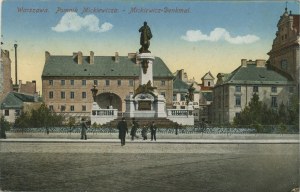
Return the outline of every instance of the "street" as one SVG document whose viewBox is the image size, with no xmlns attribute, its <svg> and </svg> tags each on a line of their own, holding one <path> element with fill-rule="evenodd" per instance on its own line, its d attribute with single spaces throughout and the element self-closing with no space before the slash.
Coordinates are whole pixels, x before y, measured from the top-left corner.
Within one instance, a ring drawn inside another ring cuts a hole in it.
<svg viewBox="0 0 300 192">
<path fill-rule="evenodd" d="M 185 144 L 149 143 L 134 142 L 128 143 L 122 148 L 119 143 L 90 143 L 86 142 L 70 143 L 63 142 L 59 143 L 13 142 L 0 142 L 0 186 L 2 191 L 189 191 L 254 192 L 288 192 L 299 186 L 299 144 Z"/>
</svg>

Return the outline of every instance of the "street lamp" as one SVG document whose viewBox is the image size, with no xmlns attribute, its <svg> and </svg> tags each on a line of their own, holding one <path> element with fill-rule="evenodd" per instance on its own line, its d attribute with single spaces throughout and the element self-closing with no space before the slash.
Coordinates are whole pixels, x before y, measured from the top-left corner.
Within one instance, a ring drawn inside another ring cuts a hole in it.
<svg viewBox="0 0 300 192">
<path fill-rule="evenodd" d="M 93 88 L 91 89 L 93 98 L 93 102 L 96 102 L 96 97 L 98 90 L 96 87 L 96 85 L 93 85 Z"/>
</svg>

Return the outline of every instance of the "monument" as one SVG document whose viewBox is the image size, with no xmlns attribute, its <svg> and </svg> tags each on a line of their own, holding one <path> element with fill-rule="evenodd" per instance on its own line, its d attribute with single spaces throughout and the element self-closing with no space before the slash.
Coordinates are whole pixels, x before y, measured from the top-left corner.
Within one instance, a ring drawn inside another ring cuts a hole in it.
<svg viewBox="0 0 300 192">
<path fill-rule="evenodd" d="M 153 65 L 155 58 L 151 53 L 149 49 L 150 45 L 150 40 L 152 37 L 152 33 L 150 28 L 145 21 L 144 24 L 139 30 L 140 34 L 140 43 L 141 47 L 137 56 L 137 60 L 140 67 L 140 74 L 139 76 L 140 84 L 133 94 L 126 97 L 125 102 L 126 100 L 126 107 L 125 116 L 130 117 L 147 117 L 151 118 L 156 117 L 166 117 L 166 107 L 165 103 L 166 103 L 164 96 L 157 93 L 156 89 L 153 85 Z"/>
</svg>

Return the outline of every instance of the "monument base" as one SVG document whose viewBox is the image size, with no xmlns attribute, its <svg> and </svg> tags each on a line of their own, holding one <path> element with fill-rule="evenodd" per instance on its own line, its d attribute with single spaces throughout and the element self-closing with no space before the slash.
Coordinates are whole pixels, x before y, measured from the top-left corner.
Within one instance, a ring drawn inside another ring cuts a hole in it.
<svg viewBox="0 0 300 192">
<path fill-rule="evenodd" d="M 129 96 L 125 99 L 126 103 L 126 110 L 124 115 L 127 117 L 131 118 L 135 117 L 140 118 L 153 118 L 166 117 L 167 115 L 166 116 L 165 98 L 161 95 L 155 96 L 154 94 L 146 93 L 141 93 L 135 96 L 131 95 Z"/>
</svg>

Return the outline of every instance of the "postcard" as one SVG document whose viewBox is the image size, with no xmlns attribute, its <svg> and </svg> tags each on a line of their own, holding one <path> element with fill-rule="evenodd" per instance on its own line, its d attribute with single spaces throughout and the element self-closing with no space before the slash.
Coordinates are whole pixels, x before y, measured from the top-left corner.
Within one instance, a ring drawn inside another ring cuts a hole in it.
<svg viewBox="0 0 300 192">
<path fill-rule="evenodd" d="M 59 0 L 55 1 L 21 0 L 1 0 L 1 55 L 0 80 L 1 128 L 0 151 L 0 191 L 201 191 L 299 191 L 299 11 L 299 1 L 145 1 Z"/>
</svg>

